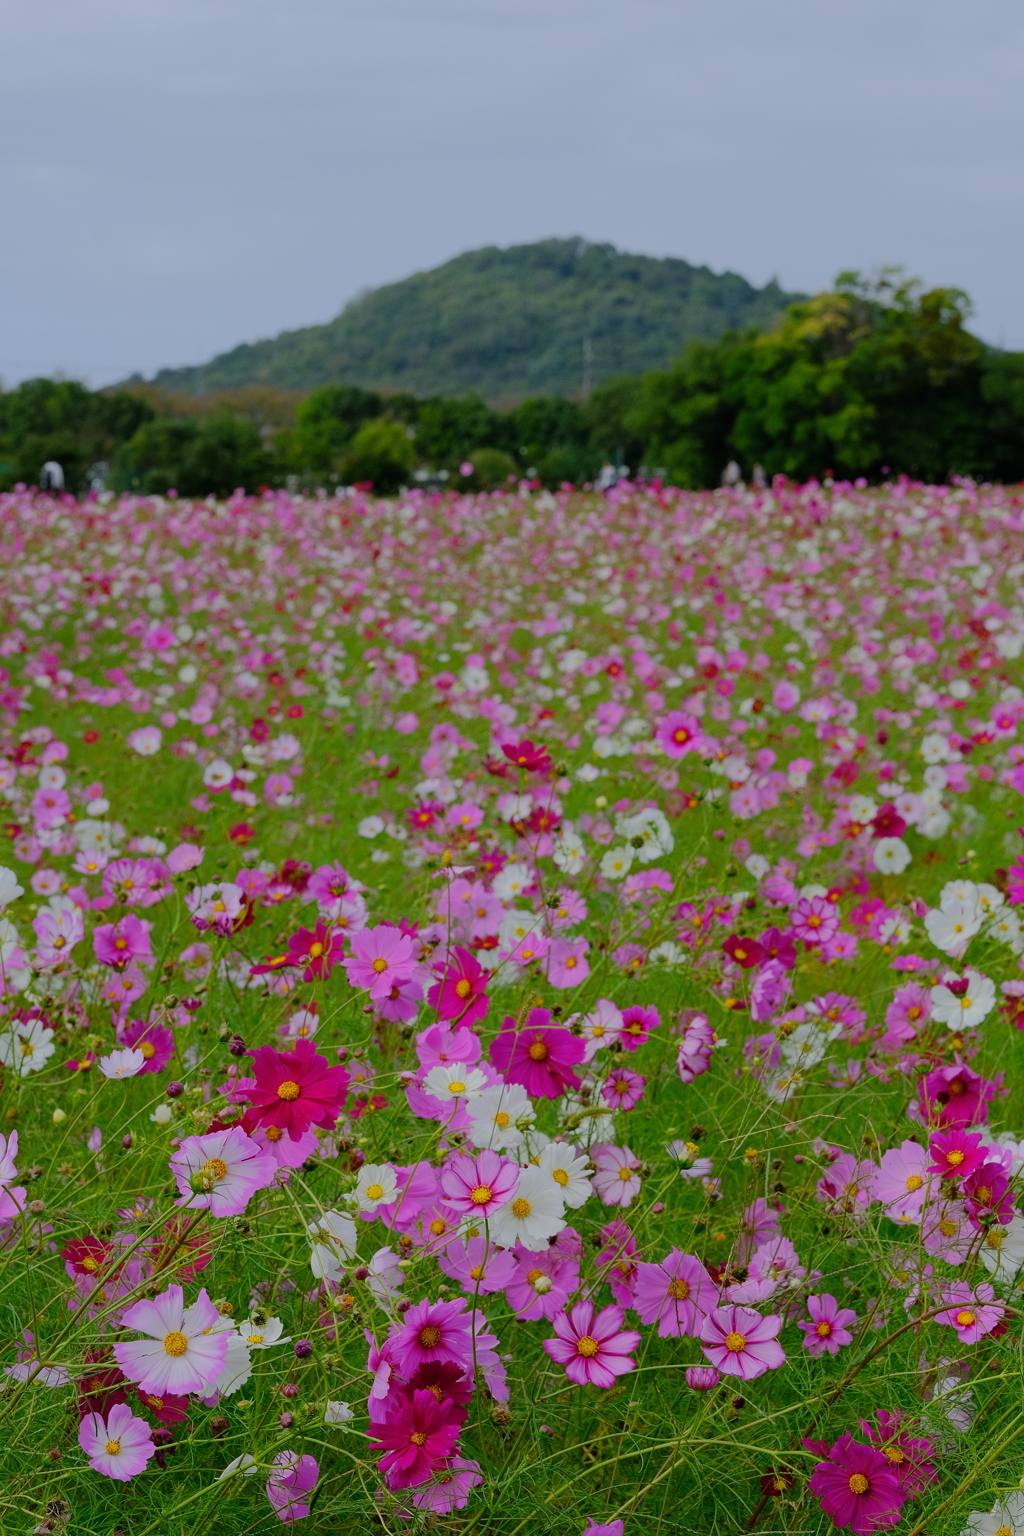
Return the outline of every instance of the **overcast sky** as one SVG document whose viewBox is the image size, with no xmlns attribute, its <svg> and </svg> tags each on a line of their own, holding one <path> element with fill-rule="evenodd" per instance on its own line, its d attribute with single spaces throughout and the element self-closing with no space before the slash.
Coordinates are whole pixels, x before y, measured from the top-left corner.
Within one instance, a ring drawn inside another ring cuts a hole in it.
<svg viewBox="0 0 1024 1536">
<path fill-rule="evenodd" d="M 652 255 L 671 255 L 813 292 L 845 268 L 901 263 L 930 283 L 962 285 L 976 302 L 975 330 L 992 342 L 1024 349 L 1024 9 L 1019 0 L 0 0 L 0 373 L 5 383 L 57 369 L 96 385 L 163 366 L 199 362 L 237 343 L 331 318 L 351 296 L 480 245 L 576 234 Z"/>
</svg>

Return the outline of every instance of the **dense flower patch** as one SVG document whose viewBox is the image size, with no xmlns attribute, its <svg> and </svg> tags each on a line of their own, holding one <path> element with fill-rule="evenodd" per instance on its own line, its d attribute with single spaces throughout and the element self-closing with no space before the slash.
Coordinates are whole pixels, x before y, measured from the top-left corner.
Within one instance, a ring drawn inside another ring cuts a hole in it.
<svg viewBox="0 0 1024 1536">
<path fill-rule="evenodd" d="M 307 1519 L 309 1529 L 615 1532 L 1024 1531 L 1020 1453 L 1024 968 L 1023 493 L 988 487 L 778 486 L 701 495 L 623 485 L 605 496 L 518 491 L 479 497 L 86 501 L 0 497 L 0 782 L 6 850 L 0 858 L 0 1283 L 8 1326 L 0 1405 L 7 1517 L 51 1531 L 252 1531 Z"/>
</svg>

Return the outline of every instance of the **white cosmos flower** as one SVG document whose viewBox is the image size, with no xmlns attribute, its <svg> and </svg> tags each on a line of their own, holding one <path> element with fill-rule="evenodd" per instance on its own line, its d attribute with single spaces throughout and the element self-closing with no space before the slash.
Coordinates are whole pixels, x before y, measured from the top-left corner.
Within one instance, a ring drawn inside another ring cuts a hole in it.
<svg viewBox="0 0 1024 1536">
<path fill-rule="evenodd" d="M 942 982 L 931 989 L 932 1013 L 934 1019 L 952 1029 L 972 1027 L 983 1021 L 994 1007 L 996 999 L 996 988 L 991 979 L 968 967 L 965 974 L 968 985 L 963 995 L 958 995 Z M 948 973 L 943 982 L 961 980 L 953 973 Z"/>
<path fill-rule="evenodd" d="M 804 1023 L 797 1026 L 793 1031 L 782 1043 L 781 1054 L 783 1062 L 788 1066 L 798 1066 L 806 1069 L 818 1064 L 825 1056 L 830 1037 L 815 1025 L 810 1023 Z"/>
<path fill-rule="evenodd" d="M 882 837 L 875 843 L 873 855 L 876 868 L 883 873 L 900 874 L 910 864 L 912 855 L 908 846 L 900 837 Z"/>
<path fill-rule="evenodd" d="M 565 1227 L 564 1202 L 558 1186 L 550 1175 L 532 1165 L 522 1171 L 513 1197 L 494 1212 L 489 1219 L 490 1236 L 501 1247 L 513 1248 L 518 1239 L 530 1251 L 542 1251 L 550 1239 Z"/>
<path fill-rule="evenodd" d="M 629 872 L 634 856 L 634 849 L 627 844 L 620 847 L 608 850 L 602 858 L 600 865 L 601 874 L 607 879 L 616 881 L 624 879 Z"/>
<path fill-rule="evenodd" d="M 637 859 L 642 865 L 671 853 L 674 848 L 674 838 L 664 813 L 658 807 L 649 807 L 631 816 L 617 818 L 616 832 L 630 843 L 637 838 L 642 839 L 643 845 L 636 852 Z"/>
<path fill-rule="evenodd" d="M 44 1025 L 40 1020 L 18 1021 L 13 1030 L 0 1034 L 0 1063 L 15 1070 L 16 1075 L 23 1077 L 42 1069 L 56 1048 L 53 1042 L 53 1030 Z"/>
<path fill-rule="evenodd" d="M 0 911 L 23 894 L 25 890 L 20 886 L 15 872 L 4 866 L 0 866 Z"/>
<path fill-rule="evenodd" d="M 751 853 L 745 861 L 744 867 L 755 881 L 760 881 L 768 872 L 771 866 L 769 861 L 763 854 Z"/>
<path fill-rule="evenodd" d="M 404 1282 L 404 1272 L 400 1267 L 400 1256 L 391 1248 L 386 1246 L 376 1251 L 367 1264 L 369 1272 L 366 1282 L 371 1293 L 384 1311 L 391 1311 L 392 1299 Z"/>
<path fill-rule="evenodd" d="M 424 1091 L 445 1103 L 468 1102 L 477 1099 L 487 1086 L 487 1080 L 481 1069 L 457 1062 L 436 1065 L 428 1073 L 423 1083 Z"/>
<path fill-rule="evenodd" d="M 308 1230 L 313 1243 L 310 1262 L 315 1278 L 338 1282 L 345 1264 L 354 1257 L 357 1237 L 356 1225 L 352 1218 L 337 1211 L 328 1211 L 319 1221 L 310 1223 Z"/>
<path fill-rule="evenodd" d="M 277 1344 L 285 1344 L 291 1342 L 291 1337 L 283 1338 L 284 1322 L 278 1317 L 272 1317 L 264 1322 L 258 1323 L 249 1318 L 237 1326 L 237 1331 L 250 1350 L 260 1350 L 269 1348 Z"/>
<path fill-rule="evenodd" d="M 328 1425 L 337 1425 L 344 1426 L 355 1418 L 355 1414 L 349 1404 L 343 1401 L 329 1400 L 326 1405 L 324 1417 L 324 1423 Z"/>
<path fill-rule="evenodd" d="M 765 1082 L 765 1090 L 768 1097 L 775 1103 L 786 1103 L 799 1089 L 803 1083 L 803 1074 L 798 1069 L 777 1074 Z"/>
<path fill-rule="evenodd" d="M 206 765 L 203 775 L 203 783 L 205 787 L 217 790 L 225 788 L 235 778 L 235 772 L 231 765 L 222 758 L 216 758 Z"/>
<path fill-rule="evenodd" d="M 587 856 L 585 846 L 581 837 L 567 825 L 563 825 L 559 835 L 554 841 L 552 858 L 557 868 L 566 874 L 579 873 L 585 865 Z"/>
<path fill-rule="evenodd" d="M 534 1107 L 525 1089 L 518 1085 L 500 1083 L 485 1089 L 471 1101 L 469 1108 L 470 1122 L 466 1133 L 476 1149 L 506 1149 L 521 1146 L 524 1140 L 523 1126 L 532 1126 L 535 1119 Z"/>
<path fill-rule="evenodd" d="M 144 1067 L 146 1059 L 141 1049 L 126 1048 L 113 1051 L 99 1059 L 99 1069 L 106 1078 L 128 1078 L 137 1075 Z"/>
<path fill-rule="evenodd" d="M 924 922 L 930 939 L 935 947 L 950 955 L 962 953 L 968 943 L 980 930 L 982 923 L 982 914 L 973 895 L 970 900 L 954 899 L 927 913 Z"/>
<path fill-rule="evenodd" d="M 998 1500 L 989 1514 L 973 1510 L 969 1513 L 967 1527 L 961 1532 L 961 1536 L 1024 1536 L 1024 1491 L 1014 1490 L 1003 1499 Z"/>
<path fill-rule="evenodd" d="M 244 1453 L 228 1463 L 216 1480 L 221 1481 L 236 1475 L 250 1477 L 258 1474 L 260 1470 L 259 1464 L 251 1453 Z"/>
<path fill-rule="evenodd" d="M 976 900 L 983 913 L 987 916 L 991 916 L 1005 904 L 1005 896 L 995 886 L 982 882 L 976 886 Z"/>
<path fill-rule="evenodd" d="M 495 878 L 493 884 L 493 892 L 503 902 L 513 901 L 533 884 L 534 876 L 528 865 L 514 861 L 505 865 Z"/>
<path fill-rule="evenodd" d="M 980 1257 L 991 1274 L 1003 1282 L 1011 1282 L 1024 1263 L 1024 1218 L 1015 1214 L 1007 1225 L 994 1225 L 986 1230 L 980 1249 Z"/>
<path fill-rule="evenodd" d="M 364 838 L 372 839 L 378 836 L 385 828 L 385 823 L 380 816 L 372 814 L 359 820 L 357 828 L 358 835 Z"/>
<path fill-rule="evenodd" d="M 552 1179 L 560 1194 L 565 1206 L 575 1209 L 583 1205 L 592 1192 L 590 1181 L 589 1159 L 586 1155 L 580 1154 L 569 1143 L 553 1141 L 547 1144 L 541 1152 L 538 1164 L 540 1171 Z"/>
<path fill-rule="evenodd" d="M 393 1166 L 389 1164 L 380 1165 L 364 1164 L 359 1173 L 355 1194 L 360 1211 L 374 1213 L 381 1204 L 390 1204 L 397 1194 L 397 1175 Z"/>
</svg>

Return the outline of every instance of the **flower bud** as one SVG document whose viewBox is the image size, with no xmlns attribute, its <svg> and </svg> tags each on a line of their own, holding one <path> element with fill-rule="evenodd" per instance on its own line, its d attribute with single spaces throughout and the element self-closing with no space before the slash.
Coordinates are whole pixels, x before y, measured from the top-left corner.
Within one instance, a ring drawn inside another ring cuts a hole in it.
<svg viewBox="0 0 1024 1536">
<path fill-rule="evenodd" d="M 313 1346 L 311 1342 L 307 1340 L 300 1340 L 295 1343 L 294 1348 L 295 1356 L 299 1359 L 306 1359 L 313 1353 Z"/>
<path fill-rule="evenodd" d="M 179 1098 L 185 1091 L 184 1084 L 176 1080 L 167 1084 L 166 1091 L 167 1097 L 174 1099 Z"/>
<path fill-rule="evenodd" d="M 52 1120 L 55 1125 L 60 1125 L 67 1117 L 65 1111 L 59 1107 L 54 1109 L 52 1116 Z"/>
</svg>

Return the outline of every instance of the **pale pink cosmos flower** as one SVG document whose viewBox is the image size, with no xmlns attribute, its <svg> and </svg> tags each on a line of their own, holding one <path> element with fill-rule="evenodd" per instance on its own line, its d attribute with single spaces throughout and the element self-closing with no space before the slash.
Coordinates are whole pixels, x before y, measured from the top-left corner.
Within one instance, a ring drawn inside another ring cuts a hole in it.
<svg viewBox="0 0 1024 1536">
<path fill-rule="evenodd" d="M 931 1178 L 931 1160 L 929 1151 L 914 1140 L 903 1140 L 899 1147 L 890 1149 L 882 1156 L 879 1169 L 874 1179 L 873 1196 L 885 1206 L 887 1214 L 894 1220 L 902 1222 L 919 1222 L 924 1204 L 929 1195 Z"/>
<path fill-rule="evenodd" d="M 434 1514 L 448 1514 L 466 1507 L 471 1489 L 482 1484 L 483 1480 L 479 1464 L 473 1460 L 452 1456 L 429 1481 L 412 1490 L 411 1501 L 414 1508 L 429 1511 Z"/>
<path fill-rule="evenodd" d="M 605 1204 L 611 1206 L 628 1206 L 640 1191 L 642 1184 L 640 1176 L 641 1163 L 629 1147 L 603 1144 L 590 1149 L 597 1169 L 593 1179 L 593 1187 Z"/>
<path fill-rule="evenodd" d="M 159 1396 L 167 1392 L 177 1395 L 206 1392 L 223 1370 L 229 1341 L 227 1334 L 209 1332 L 222 1318 L 204 1287 L 191 1307 L 185 1307 L 181 1285 L 172 1285 L 157 1298 L 138 1301 L 123 1314 L 122 1325 L 149 1335 L 148 1339 L 117 1342 L 113 1345 L 115 1359 L 127 1378 L 138 1383 L 142 1390 Z"/>
<path fill-rule="evenodd" d="M 266 1488 L 267 1496 L 279 1520 L 286 1524 L 308 1517 L 310 1508 L 307 1497 L 315 1487 L 319 1476 L 319 1468 L 315 1459 L 308 1455 L 300 1455 L 295 1451 L 286 1450 L 279 1453 L 274 1459 L 274 1469 L 269 1476 Z"/>
<path fill-rule="evenodd" d="M 857 1315 L 853 1310 L 840 1307 L 835 1297 L 827 1294 L 807 1296 L 807 1305 L 810 1321 L 801 1320 L 796 1324 L 806 1335 L 802 1347 L 816 1358 L 826 1351 L 831 1355 L 836 1356 L 840 1348 L 851 1343 L 853 1337 L 849 1330 L 850 1325 L 857 1321 Z"/>
<path fill-rule="evenodd" d="M 831 1212 L 862 1215 L 871 1202 L 878 1167 L 869 1160 L 859 1160 L 851 1154 L 843 1154 L 830 1165 L 817 1184 L 816 1196 Z"/>
<path fill-rule="evenodd" d="M 718 1297 L 716 1289 L 701 1261 L 674 1248 L 659 1263 L 640 1263 L 637 1268 L 633 1305 L 643 1325 L 651 1325 L 657 1320 L 659 1337 L 677 1337 L 694 1334 L 707 1314 L 715 1307 Z"/>
<path fill-rule="evenodd" d="M 735 1305 L 727 1305 L 716 1309 L 705 1318 L 698 1335 L 703 1351 L 711 1363 L 724 1374 L 737 1377 L 745 1381 L 756 1378 L 769 1369 L 779 1368 L 787 1357 L 776 1339 L 783 1323 L 780 1316 L 772 1315 L 766 1318 L 751 1308 Z"/>
<path fill-rule="evenodd" d="M 520 1170 L 517 1164 L 493 1150 L 487 1148 L 474 1158 L 458 1157 L 448 1160 L 441 1172 L 441 1189 L 450 1206 L 461 1214 L 477 1216 L 485 1219 L 511 1199 L 519 1182 Z"/>
<path fill-rule="evenodd" d="M 581 984 L 590 975 L 590 967 L 585 955 L 589 945 L 585 938 L 568 939 L 558 938 L 552 940 L 548 952 L 548 982 L 555 989 L 567 989 Z"/>
<path fill-rule="evenodd" d="M 192 921 L 199 931 L 211 931 L 223 935 L 231 932 L 244 907 L 244 894 L 240 887 L 231 882 L 216 882 L 199 886 L 186 896 L 185 903 L 192 916 Z"/>
<path fill-rule="evenodd" d="M 790 929 L 794 937 L 812 947 L 830 941 L 839 929 L 840 915 L 835 906 L 824 897 L 800 897 L 790 915 Z"/>
<path fill-rule="evenodd" d="M 351 935 L 351 956 L 342 962 L 352 987 L 366 989 L 372 1001 L 388 997 L 394 987 L 412 979 L 418 967 L 415 940 L 395 927 L 380 924 Z"/>
<path fill-rule="evenodd" d="M 43 908 L 33 920 L 33 928 L 38 940 L 35 958 L 40 966 L 57 965 L 70 957 L 71 950 L 84 936 L 84 925 L 81 912 L 70 903 L 63 903 L 57 908 Z"/>
<path fill-rule="evenodd" d="M 240 1216 L 254 1193 L 269 1186 L 274 1180 L 280 1162 L 238 1126 L 187 1138 L 170 1160 L 170 1166 L 182 1197 L 174 1204 L 191 1209 L 208 1208 L 214 1217 Z"/>
<path fill-rule="evenodd" d="M 622 1028 L 622 1014 L 618 1007 L 608 999 L 599 999 L 591 1012 L 575 1020 L 580 1024 L 586 1045 L 585 1062 L 591 1062 L 599 1050 L 614 1044 L 619 1038 Z"/>
<path fill-rule="evenodd" d="M 617 1377 L 633 1369 L 636 1364 L 630 1355 L 640 1342 L 639 1332 L 622 1329 L 623 1310 L 613 1304 L 596 1313 L 592 1301 L 579 1301 L 566 1313 L 560 1313 L 552 1320 L 556 1338 L 543 1340 L 543 1347 L 552 1360 L 563 1365 L 570 1380 L 579 1385 L 592 1384 L 605 1389 L 612 1387 Z"/>
<path fill-rule="evenodd" d="M 1005 1315 L 1005 1310 L 1000 1304 L 993 1304 L 995 1294 L 992 1286 L 986 1282 L 973 1289 L 964 1281 L 942 1286 L 941 1297 L 949 1309 L 936 1315 L 935 1321 L 955 1328 L 959 1341 L 966 1344 L 974 1343 L 991 1332 Z"/>
<path fill-rule="evenodd" d="M 107 1078 L 112 1079 L 133 1077 L 142 1071 L 146 1063 L 146 1059 L 141 1049 L 133 1048 L 115 1050 L 100 1058 L 98 1063 L 101 1073 Z"/>
<path fill-rule="evenodd" d="M 125 1403 L 113 1405 L 106 1416 L 95 1413 L 86 1414 L 79 1427 L 79 1443 L 89 1460 L 89 1466 L 93 1471 L 120 1481 L 127 1481 L 142 1471 L 156 1450 L 149 1422 L 135 1415 Z"/>
</svg>

